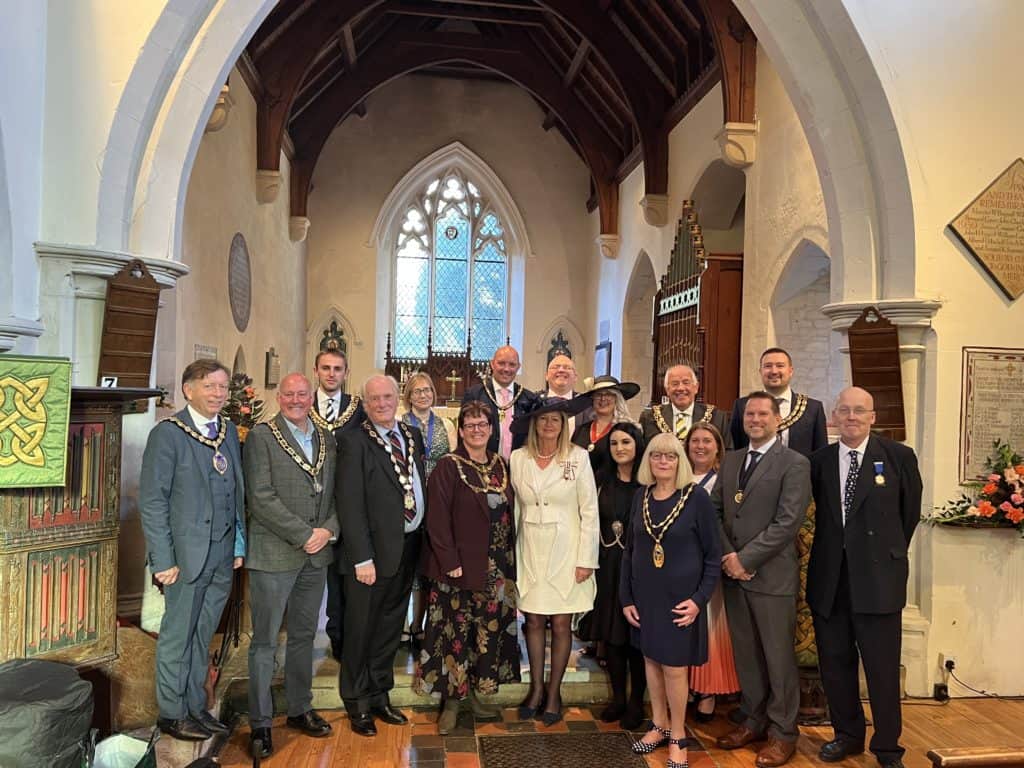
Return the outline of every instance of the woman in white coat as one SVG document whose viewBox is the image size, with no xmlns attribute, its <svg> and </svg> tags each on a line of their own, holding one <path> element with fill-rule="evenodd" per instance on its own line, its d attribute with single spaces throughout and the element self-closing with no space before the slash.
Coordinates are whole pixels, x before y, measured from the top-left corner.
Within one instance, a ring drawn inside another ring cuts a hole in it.
<svg viewBox="0 0 1024 768">
<path fill-rule="evenodd" d="M 568 401 L 552 397 L 531 413 L 519 417 L 510 425 L 513 432 L 528 434 L 526 445 L 510 454 L 511 481 L 515 491 L 515 514 L 517 534 L 517 583 L 519 606 L 526 618 L 526 638 L 530 669 L 530 692 L 520 706 L 520 719 L 538 717 L 549 727 L 562 719 L 560 686 L 570 655 L 572 642 L 571 623 L 573 614 L 592 610 L 596 589 L 593 572 L 598 563 L 599 525 L 596 488 L 587 451 L 571 443 L 567 418 L 588 408 L 590 400 L 585 394 Z M 550 677 L 545 690 L 544 679 L 546 625 L 549 620 L 552 632 Z"/>
</svg>

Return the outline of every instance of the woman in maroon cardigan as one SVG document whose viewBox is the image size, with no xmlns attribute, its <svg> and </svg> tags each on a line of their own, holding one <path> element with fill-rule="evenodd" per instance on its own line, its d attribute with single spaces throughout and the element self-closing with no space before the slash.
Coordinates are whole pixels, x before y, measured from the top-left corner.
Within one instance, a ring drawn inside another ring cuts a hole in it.
<svg viewBox="0 0 1024 768">
<path fill-rule="evenodd" d="M 439 733 L 446 734 L 455 726 L 461 702 L 468 698 L 476 719 L 494 719 L 500 716 L 500 707 L 486 705 L 476 694 L 495 694 L 500 683 L 520 681 L 520 653 L 516 630 L 515 543 L 512 490 L 506 462 L 486 449 L 492 431 L 490 406 L 478 400 L 463 404 L 458 418 L 459 448 L 438 460 L 428 482 L 428 503 L 425 523 L 428 536 L 421 564 L 423 574 L 430 581 L 424 642 L 416 666 L 414 690 L 440 699 Z"/>
</svg>

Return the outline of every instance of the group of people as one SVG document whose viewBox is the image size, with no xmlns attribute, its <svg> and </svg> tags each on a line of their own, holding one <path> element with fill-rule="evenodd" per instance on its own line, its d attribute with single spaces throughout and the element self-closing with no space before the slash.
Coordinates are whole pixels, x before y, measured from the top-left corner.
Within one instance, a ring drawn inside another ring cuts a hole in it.
<svg viewBox="0 0 1024 768">
<path fill-rule="evenodd" d="M 204 738 L 224 728 L 205 708 L 207 649 L 230 588 L 232 568 L 248 567 L 253 632 L 249 655 L 250 744 L 254 756 L 272 753 L 272 680 L 279 633 L 287 611 L 285 682 L 288 726 L 322 737 L 332 729 L 311 706 L 312 648 L 325 585 L 331 650 L 341 663 L 339 690 L 355 734 L 375 736 L 377 721 L 402 725 L 408 719 L 390 703 L 395 653 L 404 639 L 415 649 L 414 689 L 438 701 L 440 733 L 451 731 L 464 705 L 480 720 L 501 716 L 487 697 L 520 678 L 520 613 L 529 663 L 529 687 L 518 714 L 552 725 L 563 718 L 561 685 L 576 635 L 595 644 L 608 670 L 612 696 L 600 717 L 634 731 L 645 721 L 644 694 L 650 694 L 651 718 L 632 748 L 641 755 L 667 746 L 669 768 L 687 765 L 684 720 L 691 700 L 698 719 L 711 720 L 717 695 L 741 691 L 740 706 L 728 715 L 736 727 L 717 741 L 724 750 L 760 743 L 755 763 L 762 768 L 786 764 L 795 751 L 800 686 L 794 652 L 799 571 L 796 537 L 813 498 L 818 513 L 806 587 L 835 735 L 819 752 L 823 761 L 836 761 L 865 750 L 865 719 L 858 692 L 858 657 L 864 662 L 875 727 L 870 747 L 882 766 L 900 768 L 899 656 L 909 543 L 920 514 L 921 481 L 912 450 L 871 432 L 874 416 L 871 393 L 853 386 L 842 391 L 832 412 L 840 443 L 828 446 L 824 405 L 792 390 L 793 362 L 785 349 L 767 349 L 759 359 L 763 388 L 737 401 L 730 413 L 697 400 L 700 384 L 694 367 L 680 363 L 664 373 L 666 403 L 633 420 L 625 404 L 640 387 L 603 375 L 577 392 L 573 360 L 557 354 L 547 366 L 546 391 L 535 393 L 518 384 L 519 354 L 507 345 L 495 351 L 489 376 L 465 393 L 454 429 L 432 409 L 436 393 L 428 375 L 416 373 L 401 387 L 391 376 L 371 375 L 357 397 L 343 392 L 348 362 L 338 350 L 321 351 L 315 362 L 316 385 L 299 372 L 287 375 L 277 389 L 278 415 L 250 430 L 242 452 L 234 426 L 219 414 L 227 399 L 228 371 L 216 361 L 195 361 L 182 374 L 186 408 L 153 428 L 143 459 L 140 504 L 153 576 L 163 587 L 167 606 L 158 645 L 156 677 L 161 729 L 177 738 Z M 413 620 L 405 625 L 414 584 Z"/>
</svg>

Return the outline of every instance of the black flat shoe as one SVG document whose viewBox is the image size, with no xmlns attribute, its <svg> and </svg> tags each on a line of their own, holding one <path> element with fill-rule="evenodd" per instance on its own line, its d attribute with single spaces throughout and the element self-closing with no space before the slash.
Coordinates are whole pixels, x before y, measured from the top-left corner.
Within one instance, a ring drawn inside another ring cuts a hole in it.
<svg viewBox="0 0 1024 768">
<path fill-rule="evenodd" d="M 389 703 L 379 706 L 370 708 L 370 714 L 376 717 L 386 723 L 393 725 L 404 725 L 408 723 L 408 718 L 400 711 L 394 708 Z"/>
<path fill-rule="evenodd" d="M 317 737 L 324 737 L 330 734 L 332 730 L 331 726 L 314 710 L 311 709 L 299 716 L 289 716 L 286 721 L 288 726 L 299 730 L 310 736 Z"/>
<path fill-rule="evenodd" d="M 377 730 L 372 716 L 366 713 L 349 715 L 351 730 L 356 734 L 367 737 L 373 737 L 377 735 Z"/>
<path fill-rule="evenodd" d="M 162 732 L 176 739 L 186 741 L 202 741 L 211 737 L 212 733 L 191 717 L 178 720 L 159 718 L 157 724 Z"/>
<path fill-rule="evenodd" d="M 694 720 L 701 723 L 706 723 L 711 722 L 715 716 L 714 708 L 711 712 L 704 712 L 699 709 L 701 703 L 709 699 L 713 701 L 715 698 L 714 694 L 709 694 L 707 695 L 701 695 L 696 698 L 693 713 Z"/>
<path fill-rule="evenodd" d="M 838 762 L 843 760 L 849 756 L 862 754 L 864 750 L 864 743 L 855 743 L 842 738 L 826 742 L 820 749 L 818 758 L 824 762 Z"/>
<path fill-rule="evenodd" d="M 203 710 L 197 714 L 190 714 L 191 718 L 212 734 L 215 733 L 229 733 L 229 727 L 212 716 L 209 712 Z"/>
<path fill-rule="evenodd" d="M 253 730 L 250 736 L 249 747 L 250 756 L 254 758 L 265 758 L 270 756 L 273 750 L 271 732 L 271 728 L 258 728 Z"/>
<path fill-rule="evenodd" d="M 540 716 L 540 720 L 545 727 L 550 727 L 563 720 L 563 713 L 561 708 L 556 712 L 543 711 Z"/>
<path fill-rule="evenodd" d="M 656 742 L 649 743 L 638 740 L 632 743 L 632 751 L 637 754 L 648 754 L 652 753 L 657 749 L 667 745 L 669 743 L 671 734 L 669 730 L 658 727 L 653 721 L 648 721 L 648 732 L 653 731 L 657 731 L 663 737 Z"/>
</svg>

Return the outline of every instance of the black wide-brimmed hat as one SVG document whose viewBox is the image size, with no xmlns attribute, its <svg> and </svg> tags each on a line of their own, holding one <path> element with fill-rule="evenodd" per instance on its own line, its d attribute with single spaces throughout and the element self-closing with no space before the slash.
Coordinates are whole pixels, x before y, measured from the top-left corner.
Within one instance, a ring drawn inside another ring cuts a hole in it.
<svg viewBox="0 0 1024 768">
<path fill-rule="evenodd" d="M 586 393 L 569 399 L 555 397 L 539 398 L 540 405 L 529 413 L 522 414 L 514 418 L 509 428 L 513 434 L 526 434 L 529 430 L 529 425 L 534 418 L 545 413 L 556 412 L 563 412 L 569 417 L 574 416 L 592 407 L 592 400 Z"/>
<path fill-rule="evenodd" d="M 590 385 L 584 395 L 590 397 L 603 390 L 611 389 L 616 390 L 621 394 L 624 400 L 629 400 L 636 396 L 640 391 L 640 387 L 637 383 L 631 382 L 620 382 L 616 377 L 608 375 L 604 375 L 591 380 L 587 379 L 584 383 Z"/>
</svg>

